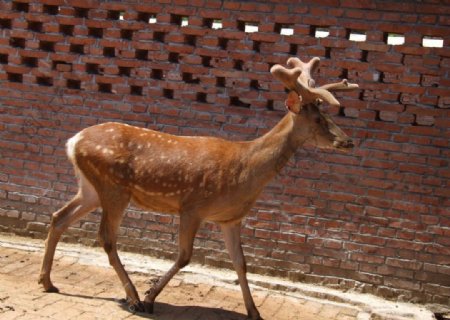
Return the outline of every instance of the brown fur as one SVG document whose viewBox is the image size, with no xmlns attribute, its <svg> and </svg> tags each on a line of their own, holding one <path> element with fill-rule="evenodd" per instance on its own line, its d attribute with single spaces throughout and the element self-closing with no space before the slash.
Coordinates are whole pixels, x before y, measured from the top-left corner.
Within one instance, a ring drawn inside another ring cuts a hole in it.
<svg viewBox="0 0 450 320">
<path fill-rule="evenodd" d="M 307 143 L 323 148 L 352 147 L 351 141 L 318 106 L 319 99 L 301 99 L 297 93 L 290 93 L 286 102 L 289 112 L 273 129 L 263 136 L 252 141 L 235 142 L 212 137 L 183 137 L 117 123 L 107 123 L 84 129 L 68 141 L 67 152 L 79 177 L 79 192 L 67 205 L 54 214 L 46 243 L 46 249 L 41 271 L 40 280 L 46 291 L 57 291 L 49 278 L 54 254 L 58 240 L 69 225 L 100 205 L 103 210 L 99 233 L 100 240 L 123 285 L 132 310 L 152 311 L 154 300 L 171 278 L 183 267 L 188 264 L 192 254 L 193 239 L 202 220 L 220 223 L 223 231 L 226 245 L 238 275 L 247 311 L 251 319 L 261 319 L 255 306 L 247 283 L 245 262 L 240 241 L 240 225 L 243 218 L 248 212 L 265 186 L 285 165 L 297 148 Z M 172 268 L 148 291 L 143 305 L 117 254 L 117 232 L 125 209 L 130 202 L 149 210 L 180 215 L 179 256 Z"/>
</svg>

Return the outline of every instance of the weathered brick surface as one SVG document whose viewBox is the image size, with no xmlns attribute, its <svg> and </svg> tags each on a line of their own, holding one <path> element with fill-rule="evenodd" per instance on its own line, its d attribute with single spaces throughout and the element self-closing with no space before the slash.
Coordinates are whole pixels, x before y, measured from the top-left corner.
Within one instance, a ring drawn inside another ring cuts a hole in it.
<svg viewBox="0 0 450 320">
<path fill-rule="evenodd" d="M 38 237 L 45 236 L 51 214 L 76 192 L 75 178 L 64 152 L 65 140 L 82 128 L 104 121 L 120 121 L 182 135 L 212 135 L 238 139 L 251 139 L 264 133 L 283 115 L 284 89 L 267 72 L 273 63 L 284 63 L 291 54 L 303 57 L 320 56 L 323 60 L 316 79 L 319 84 L 344 78 L 360 84 L 361 91 L 342 96 L 342 108 L 330 111 L 336 120 L 357 142 L 356 149 L 347 154 L 304 148 L 268 187 L 247 219 L 243 233 L 249 269 L 256 272 L 344 287 L 364 283 L 367 291 L 410 299 L 448 304 L 450 283 L 449 138 L 449 6 L 431 1 L 412 2 L 384 1 L 266 1 L 262 2 L 214 1 L 156 1 L 147 3 L 94 1 L 22 1 L 0 1 L 0 229 Z M 124 249 L 171 257 L 176 251 L 176 217 L 143 212 L 130 208 L 121 228 L 120 241 Z M 198 232 L 196 261 L 229 267 L 218 227 L 207 224 Z M 64 240 L 95 243 L 99 217 L 97 213 L 74 225 Z M 421 47 L 424 35 L 444 39 L 444 48 Z M 397 46 L 387 45 L 385 40 L 390 32 L 404 34 L 406 43 Z M 367 41 L 355 43 L 347 38 L 354 30 L 367 33 Z M 331 34 L 325 38 L 314 38 L 315 30 L 327 27 Z M 245 23 L 258 24 L 259 32 L 245 33 Z M 223 29 L 213 29 L 211 23 L 221 18 Z M 292 36 L 279 34 L 283 27 L 293 28 Z M 156 23 L 148 23 L 148 18 L 157 18 Z M 188 17 L 188 26 L 180 25 Z"/>
</svg>

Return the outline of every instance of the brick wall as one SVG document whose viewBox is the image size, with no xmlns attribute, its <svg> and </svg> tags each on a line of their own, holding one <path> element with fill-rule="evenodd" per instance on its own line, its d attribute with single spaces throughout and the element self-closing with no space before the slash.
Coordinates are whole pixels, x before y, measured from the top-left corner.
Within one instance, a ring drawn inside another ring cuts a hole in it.
<svg viewBox="0 0 450 320">
<path fill-rule="evenodd" d="M 359 1 L 337 0 L 237 2 L 216 0 L 128 1 L 60 0 L 26 1 L 0 1 L 0 229 L 40 238 L 45 236 L 51 213 L 76 193 L 76 183 L 64 152 L 65 140 L 82 128 L 105 121 L 119 121 L 182 135 L 211 135 L 239 139 L 251 139 L 264 133 L 283 116 L 284 89 L 268 72 L 270 66 L 294 55 L 306 59 L 317 55 L 323 59 L 315 79 L 321 84 L 345 77 L 360 85 L 361 91 L 339 96 L 342 108 L 329 111 L 340 126 L 357 141 L 357 147 L 349 154 L 307 148 L 300 150 L 278 178 L 269 185 L 246 220 L 242 235 L 250 271 L 343 288 L 354 288 L 388 297 L 449 304 L 450 292 L 449 130 L 450 82 L 449 19 L 450 7 L 434 1 Z M 159 213 L 149 213 L 129 208 L 119 234 L 122 248 L 170 258 L 176 251 L 177 218 Z M 230 266 L 217 226 L 204 224 L 198 235 L 194 260 L 216 266 Z M 97 211 L 72 227 L 63 239 L 94 244 L 100 215 Z M 444 48 L 422 47 L 424 36 L 444 39 Z M 403 34 L 404 44 L 395 46 L 386 44 L 390 33 Z M 356 42 L 348 39 L 355 32 L 366 35 L 366 41 Z M 330 32 L 326 38 L 316 38 L 317 31 Z M 246 32 L 247 25 L 258 26 L 258 32 Z"/>
</svg>

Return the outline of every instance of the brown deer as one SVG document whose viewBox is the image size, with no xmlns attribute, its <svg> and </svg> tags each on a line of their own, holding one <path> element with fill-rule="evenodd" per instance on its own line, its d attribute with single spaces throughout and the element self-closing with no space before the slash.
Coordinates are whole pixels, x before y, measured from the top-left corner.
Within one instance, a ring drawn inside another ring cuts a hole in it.
<svg viewBox="0 0 450 320">
<path fill-rule="evenodd" d="M 155 299 L 172 277 L 190 261 L 195 235 L 203 219 L 220 224 L 231 259 L 236 270 L 249 319 L 261 319 L 250 292 L 246 274 L 246 265 L 240 239 L 241 221 L 252 207 L 264 187 L 285 165 L 298 147 L 306 143 L 322 148 L 349 148 L 353 146 L 351 139 L 318 107 L 323 101 L 335 106 L 340 104 L 329 91 L 356 89 L 357 84 L 349 84 L 346 80 L 316 88 L 310 73 L 319 65 L 319 57 L 303 64 L 298 58 L 290 58 L 287 62 L 289 69 L 276 64 L 270 71 L 290 91 L 285 102 L 288 112 L 274 128 L 261 137 L 253 141 L 235 142 L 212 137 L 199 137 L 177 136 L 119 123 L 106 123 L 83 129 L 67 142 L 67 154 L 73 164 L 79 180 L 79 190 L 76 196 L 52 216 L 39 281 L 47 292 L 59 292 L 49 279 L 56 247 L 61 235 L 70 225 L 98 207 L 103 209 L 99 232 L 99 239 L 124 288 L 130 310 L 152 312 Z M 124 212 L 130 201 L 144 209 L 179 215 L 179 251 L 177 260 L 170 270 L 147 291 L 143 303 L 122 264 L 117 253 L 117 233 Z"/>
</svg>

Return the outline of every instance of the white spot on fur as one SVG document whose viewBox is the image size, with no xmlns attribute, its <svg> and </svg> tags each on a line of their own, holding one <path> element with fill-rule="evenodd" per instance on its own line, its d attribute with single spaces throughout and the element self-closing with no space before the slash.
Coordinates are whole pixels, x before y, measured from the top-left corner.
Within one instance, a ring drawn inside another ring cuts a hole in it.
<svg viewBox="0 0 450 320">
<path fill-rule="evenodd" d="M 110 149 L 106 148 L 105 148 L 103 148 L 102 151 L 103 154 L 109 154 L 111 155 L 115 153 Z"/>
<path fill-rule="evenodd" d="M 112 132 L 116 130 L 113 128 L 109 128 L 111 129 L 107 129 L 106 132 Z"/>
</svg>

